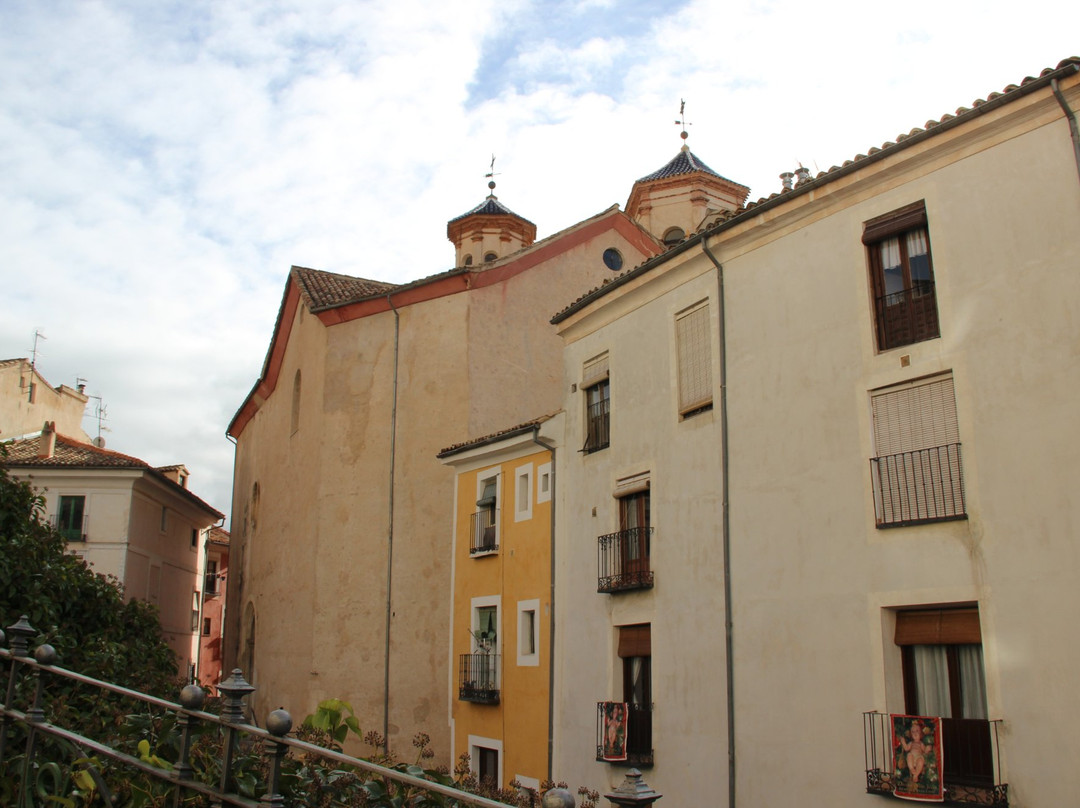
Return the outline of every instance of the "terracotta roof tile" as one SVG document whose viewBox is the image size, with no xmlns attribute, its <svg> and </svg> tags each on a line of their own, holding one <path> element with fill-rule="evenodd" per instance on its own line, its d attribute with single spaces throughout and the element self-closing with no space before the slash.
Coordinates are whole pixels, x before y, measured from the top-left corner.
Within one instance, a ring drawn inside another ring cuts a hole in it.
<svg viewBox="0 0 1080 808">
<path fill-rule="evenodd" d="M 1074 72 L 1080 72 L 1080 57 L 1073 56 L 1063 60 L 1054 68 L 1047 68 L 1041 71 L 1038 77 L 1027 77 L 1018 85 L 1012 84 L 1007 86 L 1002 93 L 992 93 L 988 100 L 977 99 L 970 108 L 964 107 L 957 108 L 955 115 L 945 114 L 940 119 L 927 121 L 924 128 L 914 128 L 909 133 L 898 135 L 894 141 L 887 141 L 879 148 L 872 148 L 866 153 L 845 161 L 842 166 L 834 166 L 794 189 L 787 189 L 745 204 L 728 215 L 707 219 L 697 233 L 706 233 L 763 205 L 777 202 L 780 197 L 787 197 L 835 178 L 836 174 L 857 163 L 887 152 L 904 148 L 905 141 L 956 120 L 991 102 L 1006 103 L 1011 100 L 1010 96 L 1023 91 L 1025 87 L 1069 66 L 1074 66 Z M 648 260 L 637 266 L 605 280 L 602 284 L 583 294 L 552 317 L 551 323 L 560 322 L 588 302 L 602 295 L 602 290 L 613 283 L 625 282 L 628 278 L 663 262 L 665 256 L 690 241 L 690 237 L 665 252 Z M 650 175 L 640 181 L 651 179 L 656 175 Z"/>
<path fill-rule="evenodd" d="M 56 438 L 55 449 L 52 457 L 38 457 L 41 436 L 12 441 L 5 444 L 8 454 L 2 464 L 12 466 L 59 467 L 137 468 L 150 469 L 149 464 L 137 458 L 86 444 L 58 434 Z"/>
<path fill-rule="evenodd" d="M 436 456 L 440 458 L 464 451 L 468 449 L 495 442 L 518 433 L 530 431 L 535 427 L 551 419 L 555 414 L 547 414 L 539 417 L 485 436 L 472 439 L 452 445 L 439 451 Z"/>
<path fill-rule="evenodd" d="M 383 282 L 303 267 L 292 267 L 292 273 L 300 289 L 311 309 L 319 309 L 354 302 L 361 299 L 383 295 L 398 288 L 397 284 Z"/>
</svg>

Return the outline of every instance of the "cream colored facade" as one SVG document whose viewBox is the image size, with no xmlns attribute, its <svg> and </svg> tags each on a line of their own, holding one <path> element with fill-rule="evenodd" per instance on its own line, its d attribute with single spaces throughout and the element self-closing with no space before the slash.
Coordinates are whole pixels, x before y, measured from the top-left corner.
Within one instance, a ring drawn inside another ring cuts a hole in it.
<svg viewBox="0 0 1080 808">
<path fill-rule="evenodd" d="M 943 692 L 965 719 L 986 728 L 991 771 L 967 798 L 988 797 L 992 785 L 1007 784 L 1007 805 L 1069 805 L 1080 789 L 1067 738 L 1080 713 L 1073 673 L 1080 665 L 1071 629 L 1080 610 L 1075 544 L 1080 497 L 1067 471 L 1079 449 L 1076 302 L 1080 295 L 1080 149 L 1062 105 L 1080 109 L 1080 81 L 1073 61 L 973 109 L 738 213 L 582 300 L 555 318 L 565 342 L 565 384 L 583 386 L 598 357 L 607 356 L 611 445 L 583 454 L 560 452 L 557 493 L 554 768 L 561 779 L 605 789 L 619 784 L 626 767 L 596 761 L 595 702 L 623 699 L 620 627 L 651 626 L 651 786 L 679 804 L 872 806 L 881 802 L 866 789 L 891 790 L 888 736 L 876 736 L 878 760 L 868 748 L 873 728 L 934 699 L 904 668 L 921 650 L 978 649 L 983 692 L 966 669 Z M 621 529 L 619 488 L 648 474 L 652 587 L 597 593 L 597 537 Z M 707 301 L 712 407 L 680 417 L 679 317 Z M 919 229 L 927 233 L 933 275 L 880 304 L 871 279 L 883 272 L 885 242 L 897 234 L 914 278 Z M 935 300 L 936 323 L 913 339 L 883 339 L 884 307 Z M 891 427 L 908 437 L 941 414 L 949 422 L 933 446 L 887 450 Z M 580 389 L 566 397 L 567 443 L 587 445 L 586 401 Z M 961 778 L 974 776 L 973 761 L 945 755 L 946 798 L 962 797 Z M 911 640 L 913 619 L 961 619 L 966 627 L 950 640 L 944 627 Z M 882 476 L 902 461 L 911 464 L 898 477 L 912 488 L 899 495 Z M 915 395 L 930 388 L 954 392 L 931 406 Z M 886 233 L 890 213 L 907 210 L 909 221 Z M 893 424 L 888 408 L 896 401 L 913 417 Z M 914 491 L 917 473 L 934 485 Z"/>
<path fill-rule="evenodd" d="M 90 439 L 81 426 L 87 398 L 81 387 L 77 389 L 63 385 L 53 388 L 26 358 L 0 360 L 0 440 L 7 440 L 38 433 L 45 421 L 53 421 L 61 434 L 69 435 L 88 444 Z"/>
<path fill-rule="evenodd" d="M 277 327 L 261 377 L 229 428 L 236 441 L 230 584 L 226 614 L 226 668 L 238 664 L 259 690 L 253 696 L 256 716 L 284 703 L 295 715 L 312 710 L 321 698 L 338 697 L 353 703 L 364 729 L 387 734 L 392 750 L 407 747 L 415 732 L 428 732 L 441 763 L 451 763 L 448 703 L 454 471 L 438 461 L 435 453 L 466 435 L 482 435 L 557 408 L 562 397 L 561 342 L 547 321 L 551 311 L 612 274 L 602 261 L 605 250 L 617 249 L 629 267 L 658 252 L 658 243 L 615 207 L 546 239 L 506 255 L 401 286 L 295 268 L 288 280 Z M 460 256 L 474 231 L 483 246 L 489 217 L 477 213 L 467 233 L 451 228 Z"/>
<path fill-rule="evenodd" d="M 549 755 L 552 592 L 551 581 L 554 474 L 553 457 L 561 437 L 562 417 L 546 418 L 444 450 L 438 456 L 456 472 L 452 570 L 450 720 L 454 760 L 467 753 L 477 777 L 491 777 L 502 788 L 514 781 L 535 791 L 551 775 Z"/>
<path fill-rule="evenodd" d="M 157 606 L 164 637 L 177 656 L 179 676 L 187 676 L 195 659 L 193 650 L 199 606 L 199 555 L 205 530 L 224 517 L 176 481 L 140 460 L 56 435 L 51 452 L 41 448 L 48 435 L 11 442 L 6 465 L 14 476 L 29 480 L 45 499 L 45 515 L 68 539 L 68 550 L 82 558 L 95 572 L 115 578 L 121 583 L 125 598 L 145 600 Z"/>
</svg>

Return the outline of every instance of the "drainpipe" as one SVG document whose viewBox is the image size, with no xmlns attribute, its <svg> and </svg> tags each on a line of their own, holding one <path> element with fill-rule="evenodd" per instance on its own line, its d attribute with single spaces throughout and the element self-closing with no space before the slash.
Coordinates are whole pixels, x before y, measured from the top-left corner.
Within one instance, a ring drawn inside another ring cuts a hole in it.
<svg viewBox="0 0 1080 808">
<path fill-rule="evenodd" d="M 549 628 L 549 661 L 548 712 L 547 769 L 547 779 L 552 781 L 553 753 L 554 698 L 553 693 L 555 645 L 555 527 L 556 521 L 555 470 L 556 448 L 538 439 L 540 425 L 534 425 L 532 435 L 532 441 L 548 451 L 551 457 L 550 488 L 550 569 L 550 584 L 549 601 L 550 605 Z"/>
<path fill-rule="evenodd" d="M 396 443 L 396 428 L 398 385 L 399 335 L 400 322 L 398 310 L 392 303 L 392 293 L 387 293 L 387 301 L 394 315 L 394 366 L 390 437 L 390 457 L 389 480 L 387 556 L 384 667 L 384 707 L 383 752 L 389 754 L 389 709 L 390 687 L 390 644 L 392 596 L 392 566 L 393 544 Z"/>
<path fill-rule="evenodd" d="M 1053 93 L 1059 104 L 1062 108 L 1068 120 L 1076 163 L 1077 163 L 1078 177 L 1080 177 L 1080 127 L 1078 127 L 1077 118 L 1075 113 L 1069 106 L 1066 100 L 1060 90 L 1058 81 L 1056 78 L 1051 81 L 1051 88 Z"/>
<path fill-rule="evenodd" d="M 727 693 L 728 797 L 728 808 L 736 808 L 736 776 L 733 638 L 732 601 L 730 563 L 729 482 L 728 422 L 727 417 L 726 339 L 723 267 L 708 247 L 706 237 L 701 238 L 701 248 L 717 269 L 717 304 L 719 324 L 720 416 L 722 449 L 721 488 L 721 533 L 723 553 L 723 581 L 725 624 L 725 654 Z"/>
</svg>

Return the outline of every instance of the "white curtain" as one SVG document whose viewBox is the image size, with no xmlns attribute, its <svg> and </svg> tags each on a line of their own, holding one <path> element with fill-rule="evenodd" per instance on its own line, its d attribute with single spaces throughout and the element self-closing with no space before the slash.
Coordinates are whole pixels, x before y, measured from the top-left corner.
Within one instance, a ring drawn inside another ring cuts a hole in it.
<svg viewBox="0 0 1080 808">
<path fill-rule="evenodd" d="M 917 645 L 913 646 L 918 697 L 917 711 L 921 715 L 951 718 L 951 713 L 947 654 L 945 645 Z"/>
<path fill-rule="evenodd" d="M 960 671 L 961 695 L 963 718 L 987 720 L 988 716 L 986 702 L 985 683 L 981 645 L 957 645 L 957 653 Z"/>
<path fill-rule="evenodd" d="M 922 229 L 918 229 L 909 232 L 907 235 L 907 246 L 909 258 L 928 254 L 928 244 L 926 231 Z"/>
</svg>

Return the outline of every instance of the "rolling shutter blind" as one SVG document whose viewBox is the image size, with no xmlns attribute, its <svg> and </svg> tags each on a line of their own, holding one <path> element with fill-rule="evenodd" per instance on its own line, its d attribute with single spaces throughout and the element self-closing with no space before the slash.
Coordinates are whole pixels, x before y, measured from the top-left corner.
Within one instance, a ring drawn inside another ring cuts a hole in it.
<svg viewBox="0 0 1080 808">
<path fill-rule="evenodd" d="M 909 645 L 938 645 L 981 644 L 981 627 L 977 608 L 964 608 L 962 609 L 943 609 L 920 611 L 906 611 L 897 613 L 895 636 L 895 644 L 900 646 Z"/>
<path fill-rule="evenodd" d="M 880 457 L 959 443 L 953 380 L 951 374 L 912 382 L 873 393 L 871 398 L 874 432 L 875 453 Z"/>
<path fill-rule="evenodd" d="M 676 316 L 676 333 L 680 415 L 712 402 L 711 355 L 709 337 L 709 307 L 707 302 Z"/>
<path fill-rule="evenodd" d="M 581 388 L 588 388 L 609 377 L 609 367 L 608 356 L 606 353 L 601 356 L 591 359 L 584 363 Z"/>
<path fill-rule="evenodd" d="M 619 628 L 619 637 L 618 656 L 622 658 L 637 657 L 651 657 L 651 624 L 645 624 L 639 625 L 623 626 Z"/>
<path fill-rule="evenodd" d="M 871 244 L 912 229 L 926 226 L 927 218 L 924 201 L 920 201 L 900 209 L 864 222 L 864 232 L 862 240 L 864 244 Z"/>
</svg>

